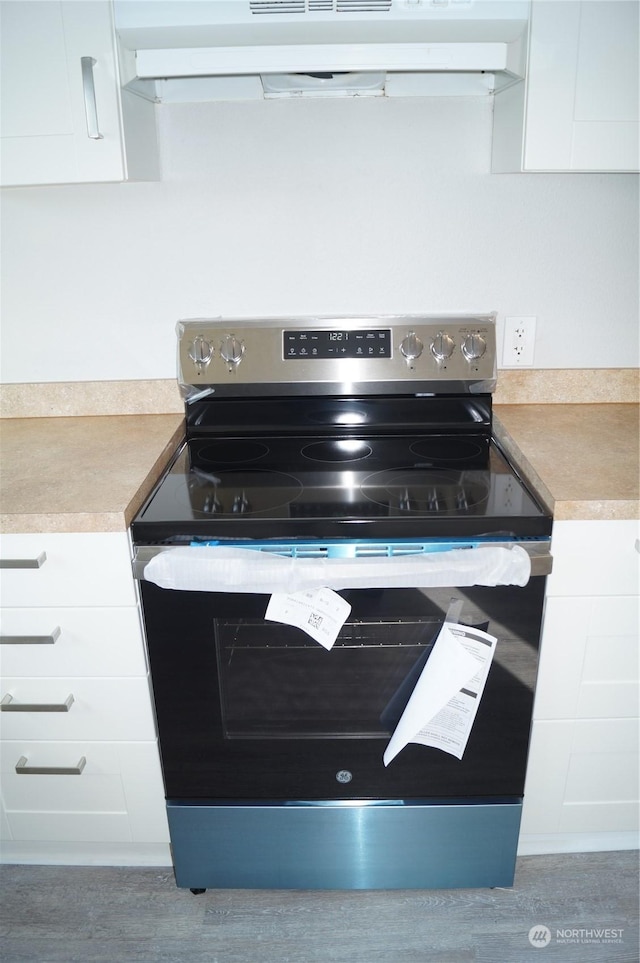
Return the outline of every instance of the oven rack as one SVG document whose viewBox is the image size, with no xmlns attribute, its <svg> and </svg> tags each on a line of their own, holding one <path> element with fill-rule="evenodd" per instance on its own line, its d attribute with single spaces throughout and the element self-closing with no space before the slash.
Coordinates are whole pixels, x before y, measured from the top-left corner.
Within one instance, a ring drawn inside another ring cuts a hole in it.
<svg viewBox="0 0 640 963">
<path fill-rule="evenodd" d="M 423 650 L 430 647 L 445 620 L 445 614 L 409 620 L 388 618 L 369 620 L 359 619 L 345 622 L 331 650 L 350 649 L 390 649 L 399 650 L 418 649 Z M 230 660 L 234 652 L 249 650 L 272 654 L 282 650 L 305 650 L 313 653 L 319 648 L 312 639 L 300 637 L 301 630 L 294 626 L 280 625 L 278 633 L 274 638 L 273 626 L 259 619 L 217 619 L 215 629 L 221 653 L 227 655 Z M 403 637 L 400 641 L 388 641 L 393 635 L 390 629 L 396 629 L 402 625 Z"/>
</svg>

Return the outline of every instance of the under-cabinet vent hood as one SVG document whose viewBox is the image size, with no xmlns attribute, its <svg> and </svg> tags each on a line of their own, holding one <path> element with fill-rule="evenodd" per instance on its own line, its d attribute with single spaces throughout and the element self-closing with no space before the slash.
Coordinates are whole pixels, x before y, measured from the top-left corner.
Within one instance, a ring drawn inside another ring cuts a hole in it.
<svg viewBox="0 0 640 963">
<path fill-rule="evenodd" d="M 249 7 L 252 13 L 325 13 L 326 11 L 338 13 L 381 13 L 391 9 L 391 0 L 250 0 Z"/>
<path fill-rule="evenodd" d="M 216 89 L 221 97 L 268 96 L 341 95 L 442 93 L 442 78 L 475 83 L 480 93 L 523 76 L 529 4 L 526 0 L 172 0 L 114 0 L 115 22 L 120 48 L 124 83 L 143 94 L 153 82 L 162 99 L 188 99 L 167 97 L 168 83 L 207 82 L 213 95 L 195 99 L 216 99 Z M 428 77 L 432 88 L 423 85 Z"/>
<path fill-rule="evenodd" d="M 392 0 L 250 0 L 249 6 L 252 14 L 299 14 L 319 12 L 327 12 L 350 13 L 381 12 L 390 11 L 392 4 Z"/>
</svg>

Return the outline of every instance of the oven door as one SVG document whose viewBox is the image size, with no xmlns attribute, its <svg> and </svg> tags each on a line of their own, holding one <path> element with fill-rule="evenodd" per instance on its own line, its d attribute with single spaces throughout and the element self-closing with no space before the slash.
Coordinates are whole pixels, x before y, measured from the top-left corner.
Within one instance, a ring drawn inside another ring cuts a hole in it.
<svg viewBox="0 0 640 963">
<path fill-rule="evenodd" d="M 180 591 L 140 582 L 167 797 L 172 800 L 327 800 L 487 798 L 522 797 L 536 675 L 545 578 L 537 575 L 524 587 L 350 590 L 339 592 L 351 604 L 351 612 L 330 652 L 297 628 L 264 620 L 268 595 Z M 483 627 L 499 641 L 467 746 L 462 760 L 437 749 L 409 743 L 386 768 L 383 753 L 443 623 L 453 596 L 464 601 L 459 621 Z"/>
</svg>

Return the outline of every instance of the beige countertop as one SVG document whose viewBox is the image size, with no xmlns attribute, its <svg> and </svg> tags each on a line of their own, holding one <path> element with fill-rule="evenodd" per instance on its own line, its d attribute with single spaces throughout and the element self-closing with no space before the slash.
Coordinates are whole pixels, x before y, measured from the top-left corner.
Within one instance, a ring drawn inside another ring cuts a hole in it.
<svg viewBox="0 0 640 963">
<path fill-rule="evenodd" d="M 184 434 L 184 418 L 177 414 L 3 419 L 0 426 L 2 457 L 0 472 L 0 530 L 5 533 L 126 531 L 138 509 L 151 490 Z"/>
<path fill-rule="evenodd" d="M 640 518 L 639 464 L 639 406 L 635 404 L 521 404 L 517 405 L 495 405 L 494 410 L 494 432 L 520 470 L 558 520 L 610 520 Z"/>
<path fill-rule="evenodd" d="M 75 417 L 7 418 L 1 421 L 2 469 L 0 475 L 0 527 L 5 533 L 125 531 L 184 434 L 183 417 L 174 413 Z M 497 404 L 494 409 L 496 435 L 523 474 L 558 519 L 630 519 L 639 517 L 638 452 L 638 404 Z"/>
</svg>

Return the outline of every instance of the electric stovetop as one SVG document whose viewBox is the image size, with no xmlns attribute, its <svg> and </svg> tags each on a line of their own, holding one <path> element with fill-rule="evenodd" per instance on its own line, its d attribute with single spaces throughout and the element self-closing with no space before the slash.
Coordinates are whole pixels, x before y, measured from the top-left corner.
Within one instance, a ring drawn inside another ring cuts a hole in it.
<svg viewBox="0 0 640 963">
<path fill-rule="evenodd" d="M 178 453 L 169 470 L 132 525 L 135 542 L 197 537 L 213 539 L 354 538 L 503 537 L 541 537 L 550 535 L 551 520 L 493 440 L 483 434 L 436 434 L 284 436 L 193 437 Z"/>
</svg>

